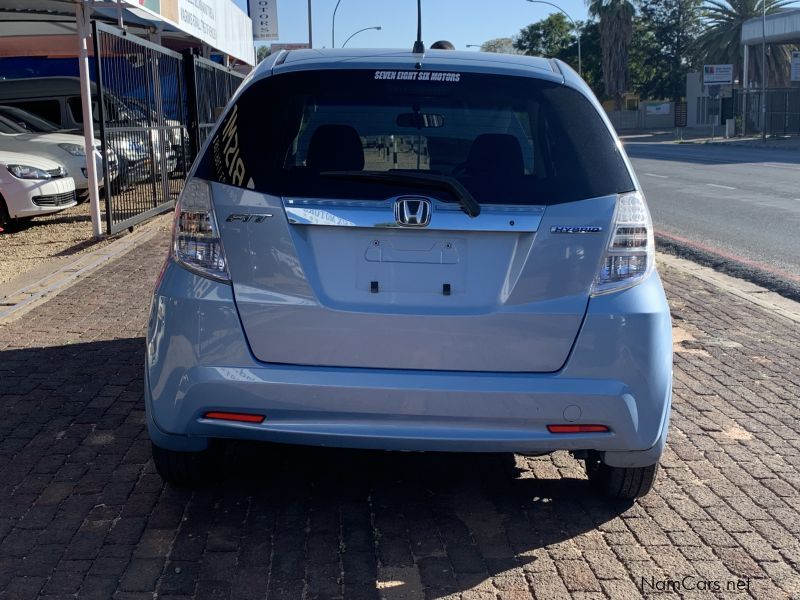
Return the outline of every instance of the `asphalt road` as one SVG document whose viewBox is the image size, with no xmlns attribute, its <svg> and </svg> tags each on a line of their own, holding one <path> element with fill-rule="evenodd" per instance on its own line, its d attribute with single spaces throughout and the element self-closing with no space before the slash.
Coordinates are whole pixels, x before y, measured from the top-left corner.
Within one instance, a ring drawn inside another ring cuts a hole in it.
<svg viewBox="0 0 800 600">
<path fill-rule="evenodd" d="M 728 264 L 729 269 L 762 284 L 777 283 L 800 291 L 800 151 L 723 145 L 682 145 L 634 140 L 626 141 L 625 146 L 646 194 L 660 241 L 678 247 L 682 246 L 695 254 L 706 254 Z"/>
</svg>

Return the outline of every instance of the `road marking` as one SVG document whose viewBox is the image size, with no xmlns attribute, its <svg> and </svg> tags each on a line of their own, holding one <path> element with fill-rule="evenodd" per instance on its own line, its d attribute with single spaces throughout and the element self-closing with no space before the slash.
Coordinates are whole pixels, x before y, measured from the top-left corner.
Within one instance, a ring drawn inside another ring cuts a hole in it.
<svg viewBox="0 0 800 600">
<path fill-rule="evenodd" d="M 717 184 L 709 183 L 705 184 L 712 187 L 731 190 L 736 190 L 737 188 L 735 187 Z"/>
<path fill-rule="evenodd" d="M 668 178 L 668 176 L 664 175 L 657 174 L 651 173 L 644 173 L 645 175 L 658 178 Z"/>
</svg>

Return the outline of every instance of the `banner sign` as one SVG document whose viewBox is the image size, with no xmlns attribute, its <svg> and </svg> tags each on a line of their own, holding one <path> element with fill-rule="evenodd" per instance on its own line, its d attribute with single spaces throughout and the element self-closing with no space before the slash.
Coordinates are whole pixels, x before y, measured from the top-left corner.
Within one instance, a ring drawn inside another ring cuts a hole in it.
<svg viewBox="0 0 800 600">
<path fill-rule="evenodd" d="M 277 0 L 249 0 L 249 12 L 253 27 L 253 41 L 275 40 L 279 39 L 277 9 Z"/>
<path fill-rule="evenodd" d="M 167 21 L 180 30 L 201 40 L 216 50 L 252 65 L 255 61 L 252 39 L 253 26 L 249 17 L 231 0 L 123 0 L 126 4 L 143 12 L 149 12 L 163 20 Z"/>
<path fill-rule="evenodd" d="M 791 81 L 795 82 L 796 81 L 800 82 L 800 51 L 793 51 L 791 61 Z"/>
<path fill-rule="evenodd" d="M 704 65 L 704 84 L 714 84 L 718 85 L 723 84 L 733 84 L 733 65 L 729 64 L 722 64 L 720 65 Z"/>
<path fill-rule="evenodd" d="M 278 52 L 282 50 L 292 50 L 309 49 L 310 47 L 306 41 L 305 43 L 272 43 L 270 46 L 270 54 Z"/>
<path fill-rule="evenodd" d="M 666 103 L 650 104 L 646 105 L 646 114 L 656 115 L 660 114 L 664 115 L 666 114 L 670 114 L 671 103 L 667 102 Z"/>
</svg>

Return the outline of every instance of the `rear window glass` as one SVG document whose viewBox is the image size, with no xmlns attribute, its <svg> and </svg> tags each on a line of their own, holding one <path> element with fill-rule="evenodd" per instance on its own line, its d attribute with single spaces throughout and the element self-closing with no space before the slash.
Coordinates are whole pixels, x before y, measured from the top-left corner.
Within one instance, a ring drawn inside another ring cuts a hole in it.
<svg viewBox="0 0 800 600">
<path fill-rule="evenodd" d="M 253 84 L 225 115 L 196 171 L 198 177 L 281 196 L 348 199 L 384 199 L 396 194 L 420 191 L 396 182 L 390 186 L 362 180 L 333 178 L 325 174 L 333 171 L 440 174 L 458 179 L 481 204 L 552 204 L 628 191 L 634 187 L 616 144 L 592 105 L 579 93 L 564 86 L 532 78 L 465 73 L 434 73 L 423 71 L 354 70 L 301 72 L 278 75 Z M 446 191 L 427 194 L 447 201 Z"/>
</svg>

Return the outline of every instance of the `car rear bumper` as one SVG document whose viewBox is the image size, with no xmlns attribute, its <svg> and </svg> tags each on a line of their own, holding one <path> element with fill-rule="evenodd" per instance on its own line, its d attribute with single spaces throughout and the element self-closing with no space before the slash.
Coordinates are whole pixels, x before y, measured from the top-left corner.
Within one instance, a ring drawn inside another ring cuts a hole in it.
<svg viewBox="0 0 800 600">
<path fill-rule="evenodd" d="M 316 445 L 379 449 L 496 452 L 540 452 L 556 450 L 595 450 L 627 454 L 616 459 L 651 464 L 657 461 L 667 431 L 671 392 L 671 320 L 657 275 L 631 290 L 593 299 L 579 338 L 565 367 L 557 373 L 496 373 L 337 368 L 265 364 L 254 360 L 246 344 L 229 286 L 204 280 L 170 262 L 155 295 L 148 334 L 145 394 L 150 434 L 156 444 L 176 450 L 201 450 L 210 438 L 233 438 Z M 550 434 L 546 425 L 571 423 L 605 425 L 610 429 L 605 433 Z M 260 424 L 205 419 L 208 410 L 264 415 Z"/>
</svg>

